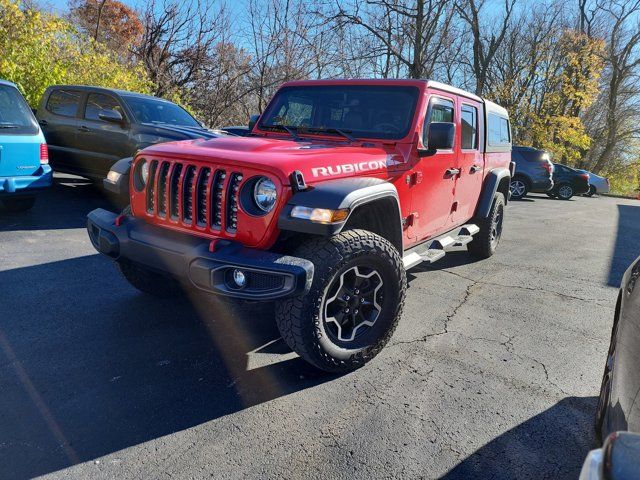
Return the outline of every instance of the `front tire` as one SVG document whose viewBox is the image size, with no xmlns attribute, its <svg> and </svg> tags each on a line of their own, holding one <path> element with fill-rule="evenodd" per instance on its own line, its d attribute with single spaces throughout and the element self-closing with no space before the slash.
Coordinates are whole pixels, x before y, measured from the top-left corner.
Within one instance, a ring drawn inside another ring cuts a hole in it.
<svg viewBox="0 0 640 480">
<path fill-rule="evenodd" d="M 574 191 L 573 187 L 569 184 L 561 184 L 558 188 L 556 193 L 558 198 L 562 200 L 568 200 L 573 197 L 574 193 Z"/>
<path fill-rule="evenodd" d="M 34 206 L 36 200 L 36 196 L 31 196 L 27 197 L 7 198 L 2 199 L 2 203 L 6 211 L 13 213 L 22 212 L 26 211 L 30 209 Z"/>
<path fill-rule="evenodd" d="M 468 245 L 468 252 L 473 256 L 484 259 L 493 255 L 501 238 L 504 215 L 505 203 L 504 196 L 501 192 L 497 192 L 494 196 L 493 203 L 490 211 L 488 217 L 484 218 L 477 222 L 480 230 Z"/>
<path fill-rule="evenodd" d="M 402 313 L 407 285 L 406 274 L 399 252 L 386 239 L 365 230 L 349 230 L 332 237 L 311 239 L 304 243 L 293 254 L 309 260 L 314 264 L 314 278 L 308 294 L 279 301 L 276 305 L 276 319 L 279 330 L 287 345 L 305 360 L 320 369 L 330 372 L 347 372 L 359 368 L 376 356 L 387 343 L 395 330 Z"/>
<path fill-rule="evenodd" d="M 518 200 L 522 199 L 526 196 L 530 189 L 528 181 L 522 177 L 516 177 L 511 181 L 510 185 L 511 199 Z"/>
</svg>

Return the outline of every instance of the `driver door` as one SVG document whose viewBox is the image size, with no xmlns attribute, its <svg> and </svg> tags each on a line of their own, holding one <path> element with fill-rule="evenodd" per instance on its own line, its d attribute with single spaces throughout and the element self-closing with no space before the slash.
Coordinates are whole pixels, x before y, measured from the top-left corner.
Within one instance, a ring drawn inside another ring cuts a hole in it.
<svg viewBox="0 0 640 480">
<path fill-rule="evenodd" d="M 455 168 L 457 164 L 457 152 L 459 148 L 458 132 L 456 132 L 453 150 L 438 150 L 422 157 L 417 163 L 412 176 L 412 209 L 414 217 L 412 232 L 418 242 L 422 241 L 442 233 L 448 224 L 453 208 L 455 184 L 457 176 L 449 174 L 448 170 Z M 456 114 L 456 98 L 442 95 L 435 95 L 430 98 L 422 134 L 422 140 L 424 147 L 428 149 L 427 133 L 429 122 L 448 122 L 457 123 Z"/>
</svg>

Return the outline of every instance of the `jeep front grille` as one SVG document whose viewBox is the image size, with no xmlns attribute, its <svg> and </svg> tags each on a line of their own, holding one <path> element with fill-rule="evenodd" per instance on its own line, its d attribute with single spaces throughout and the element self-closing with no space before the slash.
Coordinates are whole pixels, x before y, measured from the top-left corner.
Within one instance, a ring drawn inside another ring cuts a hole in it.
<svg viewBox="0 0 640 480">
<path fill-rule="evenodd" d="M 217 232 L 225 231 L 234 234 L 237 230 L 239 193 L 243 176 L 241 172 L 234 171 L 227 174 L 226 169 L 203 166 L 179 161 L 153 160 L 150 165 L 148 183 L 145 194 L 147 214 L 164 220 L 168 223 L 199 227 Z"/>
</svg>

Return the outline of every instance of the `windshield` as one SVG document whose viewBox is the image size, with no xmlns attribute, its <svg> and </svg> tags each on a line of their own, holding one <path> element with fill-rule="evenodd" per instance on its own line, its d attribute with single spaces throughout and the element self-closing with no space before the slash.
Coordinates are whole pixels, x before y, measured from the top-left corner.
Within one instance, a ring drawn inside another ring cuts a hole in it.
<svg viewBox="0 0 640 480">
<path fill-rule="evenodd" d="M 39 132 L 37 122 L 33 114 L 26 101 L 15 87 L 8 85 L 0 84 L 0 135 L 29 134 L 35 135 Z"/>
<path fill-rule="evenodd" d="M 183 108 L 173 103 L 164 100 L 141 97 L 125 96 L 124 100 L 132 111 L 136 121 L 140 123 L 153 123 L 202 128 L 202 126 Z"/>
<path fill-rule="evenodd" d="M 300 86 L 284 87 L 278 92 L 260 121 L 258 127 L 263 130 L 283 130 L 285 126 L 291 129 L 295 129 L 298 134 L 309 133 L 320 133 L 345 137 L 345 133 L 352 137 L 387 139 L 401 139 L 407 135 L 412 123 L 418 96 L 418 89 L 414 87 L 361 85 L 355 86 L 335 85 L 337 86 Z"/>
</svg>

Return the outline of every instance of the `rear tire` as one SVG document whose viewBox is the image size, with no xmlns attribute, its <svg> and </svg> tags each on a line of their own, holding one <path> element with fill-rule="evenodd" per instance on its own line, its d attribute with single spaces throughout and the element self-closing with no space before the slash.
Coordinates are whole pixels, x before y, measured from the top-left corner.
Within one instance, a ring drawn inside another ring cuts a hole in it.
<svg viewBox="0 0 640 480">
<path fill-rule="evenodd" d="M 572 186 L 569 184 L 565 183 L 560 185 L 559 186 L 556 192 L 557 197 L 562 200 L 568 200 L 572 198 L 574 194 L 574 190 Z"/>
<path fill-rule="evenodd" d="M 491 209 L 488 216 L 477 221 L 480 231 L 474 236 L 472 241 L 468 245 L 468 251 L 472 256 L 483 259 L 488 258 L 494 254 L 502 234 L 502 226 L 505 206 L 504 195 L 500 192 L 496 192 Z"/>
<path fill-rule="evenodd" d="M 347 372 L 357 369 L 375 357 L 387 343 L 395 330 L 402 313 L 407 285 L 406 274 L 400 254 L 392 244 L 383 238 L 366 230 L 350 230 L 329 238 L 314 238 L 305 242 L 296 249 L 294 255 L 310 260 L 315 266 L 313 281 L 307 294 L 281 300 L 276 305 L 276 321 L 280 332 L 287 345 L 305 360 L 320 369 L 330 372 Z"/>
<path fill-rule="evenodd" d="M 526 196 L 530 189 L 529 182 L 525 178 L 520 176 L 516 176 L 511 182 L 510 185 L 511 199 L 516 200 L 520 200 Z"/>
<path fill-rule="evenodd" d="M 126 280 L 134 287 L 140 291 L 160 298 L 176 297 L 182 295 L 184 292 L 179 282 L 171 278 L 152 271 L 138 265 L 127 262 L 117 262 L 117 267 Z"/>
<path fill-rule="evenodd" d="M 13 213 L 21 212 L 26 211 L 30 209 L 34 206 L 36 200 L 36 196 L 31 196 L 27 197 L 7 198 L 2 199 L 2 203 L 6 211 Z"/>
</svg>

